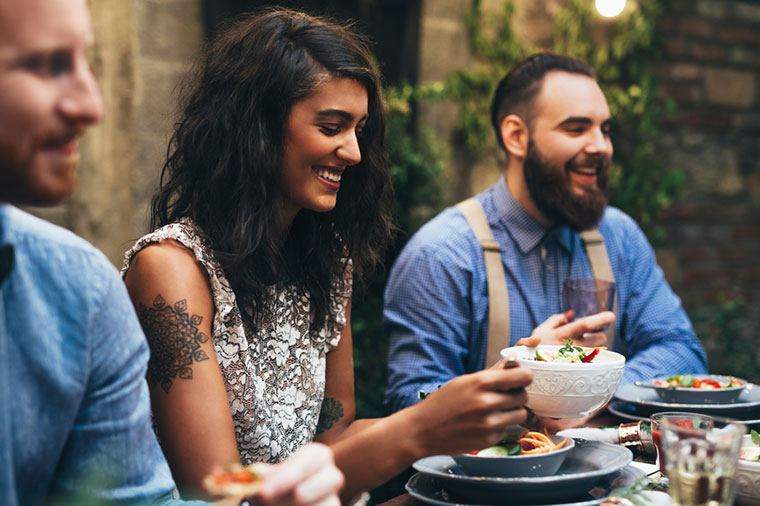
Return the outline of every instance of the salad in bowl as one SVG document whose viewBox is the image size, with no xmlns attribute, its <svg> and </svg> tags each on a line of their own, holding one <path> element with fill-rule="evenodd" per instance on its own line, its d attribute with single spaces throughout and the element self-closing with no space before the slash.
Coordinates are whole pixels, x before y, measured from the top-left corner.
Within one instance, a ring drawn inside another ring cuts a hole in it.
<svg viewBox="0 0 760 506">
<path fill-rule="evenodd" d="M 647 383 L 638 382 L 637 385 L 652 388 L 657 392 L 658 396 L 666 402 L 686 404 L 723 404 L 735 402 L 748 385 L 746 381 L 732 376 L 710 375 L 684 375 L 678 374 L 666 377 L 656 378 Z"/>
<path fill-rule="evenodd" d="M 579 346 L 567 340 L 564 345 L 540 345 L 536 347 L 517 346 L 503 349 L 500 354 L 508 360 L 515 360 L 522 366 L 531 370 L 533 374 L 533 381 L 526 389 L 528 396 L 527 407 L 539 416 L 555 418 L 581 418 L 589 415 L 606 404 L 612 397 L 622 377 L 625 360 L 623 355 L 606 349 Z"/>
<path fill-rule="evenodd" d="M 750 434 L 743 437 L 735 480 L 736 488 L 736 503 L 742 505 L 760 505 L 760 433 L 752 429 Z"/>
</svg>

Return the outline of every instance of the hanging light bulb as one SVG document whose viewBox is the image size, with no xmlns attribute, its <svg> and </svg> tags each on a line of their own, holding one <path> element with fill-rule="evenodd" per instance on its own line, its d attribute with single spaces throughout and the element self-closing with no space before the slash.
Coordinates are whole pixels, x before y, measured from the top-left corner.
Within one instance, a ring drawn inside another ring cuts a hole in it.
<svg viewBox="0 0 760 506">
<path fill-rule="evenodd" d="M 610 18 L 618 16 L 624 9 L 626 4 L 626 0 L 595 0 L 595 6 L 597 10 L 601 16 Z"/>
</svg>

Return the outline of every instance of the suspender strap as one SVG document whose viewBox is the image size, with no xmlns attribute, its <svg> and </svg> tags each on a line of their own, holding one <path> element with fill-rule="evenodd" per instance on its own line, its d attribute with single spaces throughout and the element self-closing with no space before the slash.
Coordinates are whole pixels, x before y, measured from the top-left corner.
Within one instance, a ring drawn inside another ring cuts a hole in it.
<svg viewBox="0 0 760 506">
<path fill-rule="evenodd" d="M 615 283 L 615 278 L 610 263 L 604 240 L 598 229 L 594 228 L 580 233 L 582 239 L 584 243 L 586 251 L 594 278 Z M 615 334 L 615 325 L 613 324 L 606 330 L 607 340 L 607 348 L 613 349 Z M 616 289 L 612 310 L 618 315 L 618 298 Z"/>
<path fill-rule="evenodd" d="M 488 327 L 486 362 L 486 368 L 499 361 L 501 349 L 509 344 L 510 336 L 510 320 L 507 282 L 503 266 L 500 246 L 494 239 L 484 211 L 479 201 L 473 197 L 458 204 L 457 208 L 462 212 L 482 248 L 486 269 L 489 302 L 488 315 L 489 320 Z M 594 278 L 611 282 L 615 281 L 604 240 L 597 228 L 580 232 L 584 244 Z M 615 324 L 607 328 L 607 347 L 613 350 L 615 335 Z M 619 315 L 617 291 L 614 296 L 613 311 Z"/>
<path fill-rule="evenodd" d="M 488 312 L 488 341 L 486 357 L 486 368 L 500 360 L 500 350 L 509 345 L 510 323 L 508 293 L 505 273 L 503 266 L 500 246 L 494 239 L 484 211 L 479 201 L 473 197 L 458 204 L 457 208 L 463 213 L 482 248 L 486 269 L 489 305 Z"/>
</svg>

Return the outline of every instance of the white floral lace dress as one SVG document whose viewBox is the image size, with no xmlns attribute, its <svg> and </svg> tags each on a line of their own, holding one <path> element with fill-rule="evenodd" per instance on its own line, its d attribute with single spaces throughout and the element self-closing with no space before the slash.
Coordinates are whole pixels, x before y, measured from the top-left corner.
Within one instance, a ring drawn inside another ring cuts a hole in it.
<svg viewBox="0 0 760 506">
<path fill-rule="evenodd" d="M 337 345 L 346 322 L 346 305 L 351 295 L 352 272 L 350 261 L 342 278 L 334 281 L 330 298 L 330 310 L 325 326 L 316 332 L 309 332 L 310 305 L 308 296 L 298 295 L 293 287 L 271 288 L 269 295 L 276 302 L 256 330 L 243 323 L 236 298 L 203 232 L 189 220 L 185 220 L 165 226 L 139 239 L 125 255 L 122 276 L 126 273 L 134 256 L 146 246 L 171 238 L 192 251 L 207 274 L 211 287 L 215 309 L 212 331 L 213 344 L 225 383 L 241 459 L 244 464 L 255 462 L 280 462 L 301 446 L 313 439 L 324 395 L 326 354 Z"/>
</svg>

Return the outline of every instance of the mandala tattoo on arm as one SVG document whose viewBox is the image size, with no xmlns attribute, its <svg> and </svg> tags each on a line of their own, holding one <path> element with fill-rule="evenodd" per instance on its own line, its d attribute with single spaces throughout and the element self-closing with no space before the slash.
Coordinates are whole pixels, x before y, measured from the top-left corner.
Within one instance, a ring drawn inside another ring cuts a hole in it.
<svg viewBox="0 0 760 506">
<path fill-rule="evenodd" d="M 341 402 L 334 398 L 326 397 L 323 401 L 315 433 L 320 434 L 330 429 L 334 424 L 338 420 L 343 416 L 344 412 L 343 407 Z"/>
<path fill-rule="evenodd" d="M 159 294 L 154 300 L 150 308 L 138 302 L 137 313 L 150 347 L 150 356 L 146 380 L 152 385 L 158 383 L 166 394 L 168 393 L 175 378 L 192 379 L 192 366 L 194 362 L 199 362 L 210 359 L 200 346 L 209 339 L 198 327 L 202 321 L 202 316 L 188 314 L 186 299 L 179 300 L 172 307 Z"/>
</svg>

